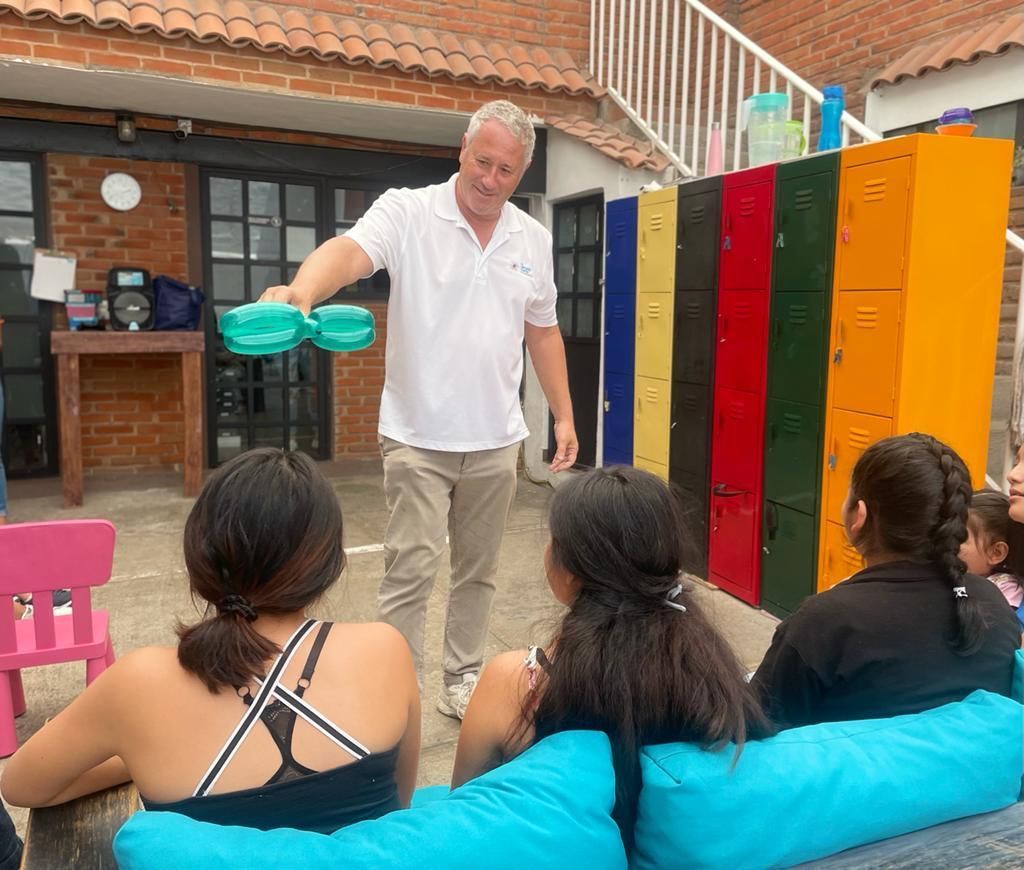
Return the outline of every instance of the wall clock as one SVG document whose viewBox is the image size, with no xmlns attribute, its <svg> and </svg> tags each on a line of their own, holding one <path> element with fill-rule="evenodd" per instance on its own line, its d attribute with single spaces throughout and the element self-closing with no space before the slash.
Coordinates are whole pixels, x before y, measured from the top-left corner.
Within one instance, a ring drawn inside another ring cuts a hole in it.
<svg viewBox="0 0 1024 870">
<path fill-rule="evenodd" d="M 141 188 L 137 180 L 129 174 L 116 172 L 106 176 L 102 182 L 100 191 L 102 199 L 110 208 L 120 211 L 128 211 L 136 207 L 141 202 Z"/>
</svg>

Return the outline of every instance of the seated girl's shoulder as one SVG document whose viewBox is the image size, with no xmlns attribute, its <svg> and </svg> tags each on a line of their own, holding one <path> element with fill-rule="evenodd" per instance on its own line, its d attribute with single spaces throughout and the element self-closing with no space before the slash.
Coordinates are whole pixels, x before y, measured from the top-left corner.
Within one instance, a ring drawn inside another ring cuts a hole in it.
<svg viewBox="0 0 1024 870">
<path fill-rule="evenodd" d="M 168 675 L 180 672 L 182 668 L 178 662 L 176 647 L 163 647 L 153 646 L 139 648 L 120 655 L 107 671 L 116 679 L 126 681 L 142 681 L 162 679 Z"/>
<path fill-rule="evenodd" d="M 332 642 L 370 657 L 408 655 L 408 645 L 403 635 L 394 627 L 382 622 L 372 622 L 368 623 L 335 623 L 331 633 Z"/>
</svg>

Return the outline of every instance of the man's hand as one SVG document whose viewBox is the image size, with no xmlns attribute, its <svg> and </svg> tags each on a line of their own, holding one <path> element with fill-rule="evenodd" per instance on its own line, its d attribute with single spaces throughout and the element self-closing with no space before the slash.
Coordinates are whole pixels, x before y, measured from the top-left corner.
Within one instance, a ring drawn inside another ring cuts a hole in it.
<svg viewBox="0 0 1024 870">
<path fill-rule="evenodd" d="M 266 289 L 257 301 L 262 302 L 278 302 L 294 305 L 302 311 L 303 315 L 308 316 L 311 308 L 311 304 L 307 296 L 301 293 L 291 285 L 278 285 Z"/>
<path fill-rule="evenodd" d="M 574 466 L 577 460 L 578 448 L 578 442 L 573 421 L 555 421 L 554 432 L 556 444 L 556 450 L 554 458 L 550 466 L 550 471 L 554 473 L 568 469 Z"/>
</svg>

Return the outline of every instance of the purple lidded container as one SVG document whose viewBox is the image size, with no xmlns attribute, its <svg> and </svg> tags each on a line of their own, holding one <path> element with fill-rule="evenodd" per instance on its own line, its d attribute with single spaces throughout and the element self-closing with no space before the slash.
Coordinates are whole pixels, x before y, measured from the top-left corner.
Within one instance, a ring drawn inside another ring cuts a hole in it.
<svg viewBox="0 0 1024 870">
<path fill-rule="evenodd" d="M 959 107 L 946 110 L 938 120 L 938 125 L 969 124 L 973 124 L 974 120 L 972 112 L 967 107 Z"/>
</svg>

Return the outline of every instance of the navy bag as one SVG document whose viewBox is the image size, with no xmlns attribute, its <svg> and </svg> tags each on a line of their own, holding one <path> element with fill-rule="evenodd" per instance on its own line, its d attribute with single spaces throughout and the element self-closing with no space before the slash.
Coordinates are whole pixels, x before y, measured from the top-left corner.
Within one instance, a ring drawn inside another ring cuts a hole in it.
<svg viewBox="0 0 1024 870">
<path fill-rule="evenodd" d="M 153 279 L 153 289 L 155 312 L 153 329 L 158 330 L 194 330 L 198 328 L 202 307 L 205 298 L 201 290 L 164 275 L 160 275 Z"/>
</svg>

